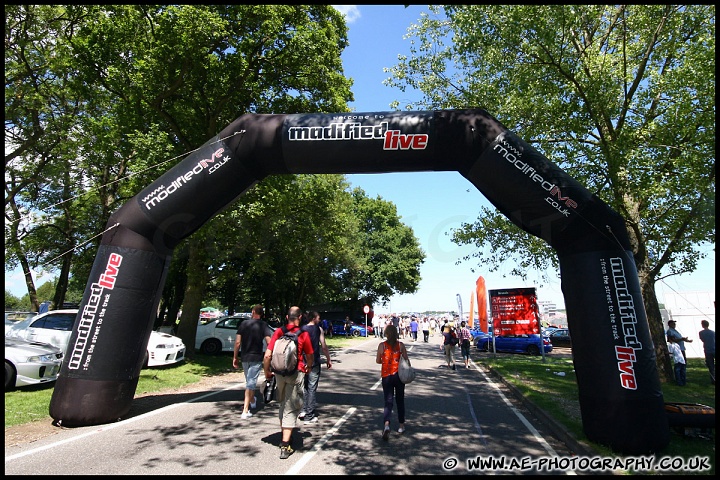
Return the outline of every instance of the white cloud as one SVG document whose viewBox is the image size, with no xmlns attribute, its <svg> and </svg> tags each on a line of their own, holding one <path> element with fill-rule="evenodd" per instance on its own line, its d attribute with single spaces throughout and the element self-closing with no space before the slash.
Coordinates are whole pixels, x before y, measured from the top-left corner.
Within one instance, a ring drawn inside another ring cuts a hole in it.
<svg viewBox="0 0 720 480">
<path fill-rule="evenodd" d="M 345 19 L 348 24 L 352 23 L 356 20 L 360 18 L 361 16 L 359 9 L 356 5 L 331 5 L 336 9 L 343 15 L 345 16 Z"/>
<path fill-rule="evenodd" d="M 5 290 L 20 298 L 28 293 L 24 274 L 20 268 L 17 268 L 12 271 L 5 273 Z M 47 272 L 31 270 L 32 277 L 36 288 L 37 288 L 46 282 L 55 280 L 56 275 Z"/>
</svg>

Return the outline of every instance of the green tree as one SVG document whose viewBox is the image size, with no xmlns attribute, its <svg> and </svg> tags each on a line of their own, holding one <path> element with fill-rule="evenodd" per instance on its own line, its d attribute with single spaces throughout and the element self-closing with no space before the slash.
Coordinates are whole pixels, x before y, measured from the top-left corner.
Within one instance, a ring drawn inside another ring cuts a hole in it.
<svg viewBox="0 0 720 480">
<path fill-rule="evenodd" d="M 348 292 L 343 282 L 348 273 L 358 269 L 357 260 L 360 256 L 357 250 L 358 223 L 352 209 L 352 198 L 348 190 L 349 185 L 343 175 L 275 175 L 262 181 L 244 195 L 232 213 L 231 227 L 242 231 L 239 242 L 235 245 L 221 246 L 221 250 L 232 253 L 227 258 L 234 268 L 224 268 L 224 285 L 234 280 L 244 299 L 245 307 L 260 303 L 281 316 L 292 305 L 304 306 L 347 298 Z M 239 237 L 227 235 L 231 241 Z"/>
<path fill-rule="evenodd" d="M 72 222 L 68 223 L 68 210 L 57 205 L 78 192 L 77 170 L 71 165 L 76 147 L 75 134 L 85 104 L 90 101 L 74 88 L 74 68 L 72 55 L 67 47 L 74 28 L 83 21 L 81 17 L 69 14 L 64 7 L 45 5 L 8 5 L 5 9 L 6 36 L 5 61 L 6 86 L 5 107 L 6 168 L 5 213 L 6 270 L 20 266 L 24 274 L 32 308 L 37 311 L 39 303 L 30 271 L 32 267 L 46 263 L 74 247 L 74 229 Z M 71 256 L 63 256 L 59 282 L 64 286 L 57 290 L 54 300 L 62 302 Z M 48 217 L 58 214 L 52 221 L 46 221 Z M 66 182 L 69 176 L 74 177 L 72 183 Z"/>
<path fill-rule="evenodd" d="M 155 165 L 182 158 L 243 113 L 345 111 L 351 98 L 350 81 L 344 77 L 340 55 L 347 43 L 347 31 L 343 18 L 334 8 L 324 5 L 297 6 L 281 5 L 163 6 L 129 5 L 104 7 L 81 5 L 43 9 L 21 6 L 6 8 L 6 136 L 17 144 L 12 159 L 29 160 L 6 187 L 6 218 L 12 219 L 17 230 L 8 235 L 25 270 L 68 252 L 76 252 L 68 275 L 73 281 L 84 282 L 90 269 L 100 236 L 79 250 L 77 231 L 101 233 L 111 212 L 162 173 Z M 186 291 L 203 298 L 209 258 L 192 249 L 207 245 L 208 238 L 189 240 L 185 251 L 188 261 Z M 43 212 L 58 226 L 56 235 L 42 235 L 34 228 L 35 248 L 18 251 L 31 242 L 20 219 L 31 212 Z M 26 168 L 45 157 L 27 146 L 41 145 L 48 151 L 54 137 L 63 149 L 55 172 L 40 167 L 41 179 Z M 198 312 L 184 307 L 185 321 L 196 325 Z M 25 79 L 34 79 L 40 86 L 25 94 Z M 56 200 L 53 204 L 44 187 L 51 179 Z M 46 120 L 56 114 L 66 121 L 54 127 Z M 46 252 L 44 257 L 27 258 L 27 251 Z M 27 204 L 7 207 L 27 195 Z M 31 50 L 39 60 L 25 63 Z M 60 208 L 69 210 L 61 225 Z M 195 233 L 200 236 L 211 230 L 210 226 Z M 65 103 L 53 103 L 57 94 Z M 63 206 L 50 210 L 60 200 Z M 65 289 L 73 282 L 61 282 Z M 23 183 L 32 178 L 32 186 Z"/>
<path fill-rule="evenodd" d="M 143 149 L 142 139 L 155 133 L 150 127 L 147 133 L 132 135 L 138 123 L 131 124 L 118 107 L 123 105 L 104 84 L 90 81 L 97 65 L 83 62 L 83 38 L 80 33 L 88 22 L 93 23 L 102 15 L 97 6 L 68 6 L 27 5 L 6 7 L 6 142 L 11 148 L 6 158 L 6 270 L 20 265 L 23 270 L 32 304 L 37 308 L 38 302 L 29 269 L 39 266 L 58 275 L 53 301 L 58 305 L 67 299 L 68 289 L 82 292 L 99 240 L 99 234 L 88 239 L 88 232 L 101 233 L 111 212 L 131 196 L 132 181 L 118 182 L 128 174 L 128 165 L 135 163 L 138 155 L 147 160 L 155 159 Z M 154 142 L 155 150 L 162 154 L 162 142 Z"/>
<path fill-rule="evenodd" d="M 705 256 L 703 246 L 715 244 L 715 7 L 711 5 L 548 5 L 538 6 L 498 5 L 448 5 L 409 29 L 411 36 L 419 39 L 389 72 L 388 85 L 422 90 L 424 99 L 406 107 L 420 109 L 457 108 L 473 105 L 486 109 L 625 217 L 662 380 L 673 378 L 654 284 L 662 278 L 695 270 L 698 261 Z M 493 272 L 505 259 L 513 258 L 521 266 L 513 272 L 522 276 L 527 266 L 545 270 L 558 264 L 556 255 L 542 242 L 523 233 L 496 211 L 484 208 L 477 220 L 454 231 L 453 238 L 457 244 L 474 244 L 482 249 L 475 256 L 481 265 Z"/>
<path fill-rule="evenodd" d="M 23 305 L 20 298 L 17 297 L 7 290 L 5 290 L 5 311 L 17 310 L 21 310 L 23 307 Z"/>
<path fill-rule="evenodd" d="M 425 258 L 425 254 L 411 228 L 401 222 L 395 205 L 378 197 L 373 199 L 368 197 L 362 189 L 356 188 L 353 192 L 354 210 L 360 222 L 359 249 L 362 254 L 364 268 L 353 275 L 351 285 L 358 292 L 353 298 L 362 299 L 372 305 L 379 303 L 386 304 L 394 294 L 415 293 L 420 281 L 420 267 Z"/>
<path fill-rule="evenodd" d="M 210 293 L 234 310 L 239 306 L 245 311 L 258 302 L 281 317 L 290 305 L 298 305 L 305 308 L 313 305 L 333 303 L 346 305 L 350 309 L 359 309 L 362 304 L 388 300 L 394 293 L 410 293 L 415 291 L 420 280 L 419 267 L 425 257 L 411 229 L 401 222 L 394 205 L 381 199 L 369 199 L 360 188 L 350 192 L 348 183 L 343 175 L 276 175 L 262 181 L 240 198 L 232 210 L 222 215 L 223 221 L 214 223 L 212 245 L 206 245 L 206 250 L 212 251 Z"/>
<path fill-rule="evenodd" d="M 177 152 L 188 152 L 205 142 L 242 113 L 345 111 L 351 98 L 350 81 L 343 76 L 340 55 L 347 42 L 345 24 L 339 13 L 330 6 L 248 5 L 225 5 L 221 6 L 137 6 L 109 7 L 112 15 L 100 15 L 80 33 L 81 41 L 75 42 L 75 51 L 90 73 L 89 83 L 103 86 L 121 101 L 117 110 L 131 126 L 156 125 L 172 139 Z M 213 219 L 187 242 L 187 280 L 178 335 L 189 345 L 194 344 L 194 331 L 209 277 L 210 256 L 195 249 L 204 248 L 210 240 L 213 225 L 222 219 Z"/>
</svg>

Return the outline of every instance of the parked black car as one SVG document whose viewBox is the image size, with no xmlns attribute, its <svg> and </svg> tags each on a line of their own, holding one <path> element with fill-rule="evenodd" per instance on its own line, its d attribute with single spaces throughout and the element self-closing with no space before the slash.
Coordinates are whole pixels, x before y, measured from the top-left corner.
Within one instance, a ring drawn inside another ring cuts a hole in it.
<svg viewBox="0 0 720 480">
<path fill-rule="evenodd" d="M 560 328 L 549 334 L 549 337 L 553 346 L 558 347 L 565 347 L 570 348 L 572 347 L 571 338 L 569 333 L 569 329 L 565 328 Z"/>
</svg>

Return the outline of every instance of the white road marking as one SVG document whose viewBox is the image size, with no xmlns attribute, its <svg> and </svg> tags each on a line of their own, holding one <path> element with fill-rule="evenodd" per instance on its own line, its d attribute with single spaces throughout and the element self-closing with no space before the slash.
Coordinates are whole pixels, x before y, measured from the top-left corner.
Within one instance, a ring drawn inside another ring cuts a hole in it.
<svg viewBox="0 0 720 480">
<path fill-rule="evenodd" d="M 327 431 L 323 437 L 306 453 L 301 458 L 301 459 L 288 470 L 284 475 L 294 475 L 299 473 L 300 469 L 306 465 L 335 433 L 339 430 L 340 426 L 348 420 L 356 410 L 356 407 L 351 407 L 335 424 L 331 429 Z"/>
</svg>

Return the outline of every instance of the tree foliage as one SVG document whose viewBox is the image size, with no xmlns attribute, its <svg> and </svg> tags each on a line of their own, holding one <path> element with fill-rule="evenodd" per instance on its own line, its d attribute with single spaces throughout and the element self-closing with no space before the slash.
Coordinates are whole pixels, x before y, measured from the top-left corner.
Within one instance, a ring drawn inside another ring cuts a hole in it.
<svg viewBox="0 0 720 480">
<path fill-rule="evenodd" d="M 474 106 L 483 107 L 625 217 L 662 377 L 672 377 L 654 285 L 660 278 L 693 271 L 705 254 L 705 246 L 715 244 L 715 7 L 711 5 L 541 5 L 454 5 L 436 8 L 410 29 L 410 37 L 417 37 L 409 56 L 401 56 L 386 84 L 403 88 L 412 87 L 423 91 L 423 100 L 406 108 L 429 109 Z M 510 257 L 519 264 L 514 271 L 521 276 L 529 265 L 543 270 L 557 266 L 557 258 L 547 245 L 521 231 L 496 211 L 484 208 L 477 220 L 454 231 L 454 242 L 484 247 L 474 257 L 491 271 Z"/>
<path fill-rule="evenodd" d="M 222 262 L 213 262 L 218 272 L 216 284 L 223 286 L 226 294 L 231 291 L 227 285 L 234 285 L 244 311 L 258 302 L 281 317 L 291 305 L 308 305 L 333 300 L 343 293 L 342 282 L 348 271 L 356 271 L 358 254 L 354 240 L 357 235 L 357 220 L 352 214 L 352 205 L 347 182 L 342 175 L 275 175 L 261 181 L 241 198 L 230 212 L 226 212 L 222 217 L 226 232 L 237 230 L 239 235 L 228 235 L 222 244 L 223 233 L 219 235 L 219 249 L 225 252 Z"/>
<path fill-rule="evenodd" d="M 361 233 L 358 237 L 363 258 L 363 269 L 356 273 L 355 285 L 359 292 L 354 298 L 365 298 L 367 304 L 387 303 L 393 295 L 411 293 L 415 292 L 420 281 L 420 267 L 426 257 L 412 229 L 401 222 L 395 205 L 378 197 L 373 199 L 368 197 L 362 189 L 357 188 L 353 190 L 354 210 L 360 222 Z"/>
<path fill-rule="evenodd" d="M 339 12 L 328 5 L 101 5 L 39 6 L 6 6 L 6 270 L 22 266 L 36 311 L 39 300 L 29 272 L 39 267 L 58 274 L 54 298 L 58 305 L 66 295 L 82 294 L 104 229 L 111 214 L 160 175 L 244 113 L 343 112 L 352 99 L 351 82 L 343 73 L 341 54 L 347 43 L 347 28 Z M 389 292 L 388 287 L 367 284 L 362 275 L 382 265 L 368 265 L 359 245 L 365 244 L 346 179 L 339 175 L 285 175 L 266 178 L 185 240 L 175 250 L 160 306 L 160 323 L 173 324 L 182 309 L 178 333 L 189 347 L 193 345 L 199 310 L 209 300 L 246 311 L 255 303 L 262 303 L 281 316 L 291 304 L 307 305 L 348 299 L 365 291 Z M 396 275 L 384 282 L 402 281 L 397 288 L 405 292 L 417 285 Z M 401 253 L 417 257 L 417 253 L 407 249 Z"/>
</svg>

